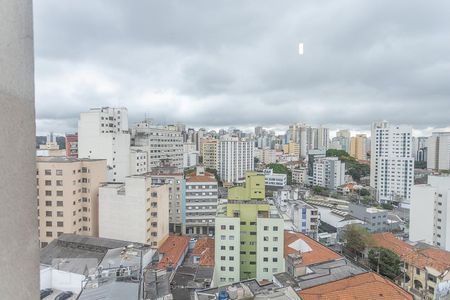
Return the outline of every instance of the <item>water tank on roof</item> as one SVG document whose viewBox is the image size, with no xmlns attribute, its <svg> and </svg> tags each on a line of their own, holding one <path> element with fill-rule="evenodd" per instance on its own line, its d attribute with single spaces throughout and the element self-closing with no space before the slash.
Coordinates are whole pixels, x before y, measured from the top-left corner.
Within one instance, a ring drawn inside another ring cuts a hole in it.
<svg viewBox="0 0 450 300">
<path fill-rule="evenodd" d="M 229 299 L 229 295 L 227 291 L 220 291 L 219 294 L 218 299 L 221 300 L 227 300 Z"/>
</svg>

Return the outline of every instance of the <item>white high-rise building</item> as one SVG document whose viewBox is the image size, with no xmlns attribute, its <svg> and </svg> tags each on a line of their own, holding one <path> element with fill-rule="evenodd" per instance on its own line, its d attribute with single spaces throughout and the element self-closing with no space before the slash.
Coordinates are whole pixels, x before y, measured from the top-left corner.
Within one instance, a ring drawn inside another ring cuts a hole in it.
<svg viewBox="0 0 450 300">
<path fill-rule="evenodd" d="M 324 158 L 318 158 L 314 160 L 313 167 L 313 185 L 324 187 L 331 189 L 335 189 L 345 183 L 345 164 L 340 161 L 337 157 L 328 157 Z"/>
<path fill-rule="evenodd" d="M 126 108 L 119 108 L 104 107 L 100 108 L 93 108 L 88 111 L 80 114 L 80 119 L 78 123 L 78 154 L 79 158 L 101 159 L 106 159 L 108 167 L 108 181 L 117 182 L 123 181 L 130 172 L 130 135 L 128 129 L 128 112 Z"/>
<path fill-rule="evenodd" d="M 236 182 L 245 177 L 245 172 L 248 171 L 254 170 L 254 142 L 242 140 L 236 137 L 224 137 L 219 141 L 218 148 L 218 164 L 219 168 L 218 173 L 221 179 L 222 180 L 228 182 Z"/>
<path fill-rule="evenodd" d="M 411 194 L 410 227 L 409 233 L 410 233 L 409 239 L 412 241 L 422 241 L 439 247 L 450 252 L 450 176 L 438 176 L 430 175 L 428 178 L 428 184 L 417 185 L 413 186 Z"/>
<path fill-rule="evenodd" d="M 411 188 L 413 184 L 414 176 L 414 160 L 412 156 L 412 127 L 392 125 L 385 121 L 382 122 L 376 122 L 372 124 L 371 139 L 370 185 L 377 190 L 379 201 L 383 203 L 392 201 L 409 203 L 411 195 Z"/>
<path fill-rule="evenodd" d="M 431 137 L 428 138 L 427 147 L 427 168 L 435 170 L 450 170 L 450 132 L 434 132 Z"/>
</svg>

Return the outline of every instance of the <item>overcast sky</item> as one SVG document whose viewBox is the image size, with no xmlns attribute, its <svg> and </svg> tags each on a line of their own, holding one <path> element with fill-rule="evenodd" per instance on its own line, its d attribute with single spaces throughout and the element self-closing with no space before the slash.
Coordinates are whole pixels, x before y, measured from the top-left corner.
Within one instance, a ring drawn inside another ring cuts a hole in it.
<svg viewBox="0 0 450 300">
<path fill-rule="evenodd" d="M 62 133 L 76 131 L 78 115 L 91 107 L 108 106 L 126 106 L 132 122 L 148 116 L 163 122 L 185 122 L 188 126 L 214 128 L 231 126 L 246 128 L 259 125 L 282 131 L 289 123 L 300 122 L 366 131 L 372 121 L 383 119 L 396 123 L 413 125 L 417 134 L 428 134 L 433 128 L 450 127 L 450 1 L 319 0 L 267 1 L 199 1 L 47 0 L 34 1 L 35 27 L 37 133 L 53 131 Z M 298 54 L 298 44 L 304 42 L 304 56 Z"/>
</svg>

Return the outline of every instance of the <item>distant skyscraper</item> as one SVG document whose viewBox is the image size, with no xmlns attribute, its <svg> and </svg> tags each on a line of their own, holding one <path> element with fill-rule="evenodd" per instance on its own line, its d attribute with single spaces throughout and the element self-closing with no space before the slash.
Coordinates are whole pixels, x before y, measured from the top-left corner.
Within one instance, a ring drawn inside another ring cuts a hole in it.
<svg viewBox="0 0 450 300">
<path fill-rule="evenodd" d="M 428 138 L 427 147 L 427 168 L 435 170 L 450 170 L 450 132 L 434 132 L 432 136 Z"/>
<path fill-rule="evenodd" d="M 371 157 L 370 180 L 371 187 L 376 189 L 381 202 L 399 201 L 409 203 L 411 194 L 411 186 L 413 185 L 414 173 L 414 161 L 412 154 L 411 127 L 392 125 L 385 121 L 382 122 L 377 122 L 372 124 L 371 139 Z"/>
<path fill-rule="evenodd" d="M 108 171 L 108 181 L 118 182 L 123 180 L 129 175 L 130 169 L 129 165 L 130 161 L 130 135 L 128 129 L 128 112 L 126 108 L 116 108 L 105 107 L 101 108 L 92 108 L 90 111 L 81 113 L 78 125 L 78 155 L 80 158 L 103 159 L 107 159 Z"/>
</svg>

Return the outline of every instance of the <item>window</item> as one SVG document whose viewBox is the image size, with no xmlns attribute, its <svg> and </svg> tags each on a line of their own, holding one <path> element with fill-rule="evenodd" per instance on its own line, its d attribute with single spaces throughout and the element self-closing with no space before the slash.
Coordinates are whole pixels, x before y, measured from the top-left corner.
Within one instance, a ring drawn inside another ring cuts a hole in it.
<svg viewBox="0 0 450 300">
<path fill-rule="evenodd" d="M 242 221 L 241 220 L 240 225 L 246 225 L 246 222 L 244 221 Z"/>
<path fill-rule="evenodd" d="M 234 230 L 234 225 L 230 225 L 229 228 L 230 230 Z"/>
<path fill-rule="evenodd" d="M 46 211 L 46 216 L 48 217 L 52 217 L 52 211 Z"/>
<path fill-rule="evenodd" d="M 221 256 L 221 260 L 224 261 L 226 260 L 226 257 L 225 256 Z"/>
<path fill-rule="evenodd" d="M 278 269 L 277 268 L 273 268 L 272 271 L 272 273 L 277 273 L 278 271 Z"/>
<path fill-rule="evenodd" d="M 63 196 L 63 191 L 58 191 L 56 192 L 57 196 Z"/>
<path fill-rule="evenodd" d="M 232 251 L 234 250 L 234 246 L 229 246 L 229 250 L 233 250 Z"/>
<path fill-rule="evenodd" d="M 268 268 L 263 268 L 263 272 L 268 272 Z"/>
<path fill-rule="evenodd" d="M 46 225 L 47 227 L 51 227 L 52 226 L 52 222 L 50 221 L 46 221 Z"/>
<path fill-rule="evenodd" d="M 263 262 L 268 262 L 268 258 L 266 257 L 264 257 L 263 260 Z"/>
<path fill-rule="evenodd" d="M 51 186 L 51 180 L 45 180 L 45 185 L 47 186 Z"/>
<path fill-rule="evenodd" d="M 62 176 L 63 175 L 63 171 L 61 169 L 57 169 L 56 171 L 56 175 L 58 176 Z"/>
<path fill-rule="evenodd" d="M 269 241 L 269 237 L 268 236 L 264 236 L 263 239 L 265 241 Z"/>
<path fill-rule="evenodd" d="M 220 269 L 222 271 L 226 271 L 226 267 L 225 266 L 221 266 Z"/>
<path fill-rule="evenodd" d="M 51 175 L 51 170 L 50 169 L 46 169 L 45 171 L 45 175 Z"/>
<path fill-rule="evenodd" d="M 234 257 L 233 256 L 229 256 L 229 260 L 232 261 L 234 261 Z"/>
<path fill-rule="evenodd" d="M 420 269 L 418 268 L 416 268 L 416 275 L 420 275 Z"/>
<path fill-rule="evenodd" d="M 254 261 L 250 261 L 250 263 L 248 264 L 252 265 L 256 265 L 256 262 Z"/>
<path fill-rule="evenodd" d="M 46 232 L 46 236 L 48 237 L 52 237 L 52 232 Z"/>
<path fill-rule="evenodd" d="M 264 252 L 268 252 L 268 247 L 264 247 L 263 250 Z"/>
<path fill-rule="evenodd" d="M 278 259 L 277 258 L 273 258 L 273 262 L 278 262 Z"/>
<path fill-rule="evenodd" d="M 58 211 L 57 213 L 57 217 L 63 217 L 63 211 Z"/>
<path fill-rule="evenodd" d="M 277 247 L 273 247 L 273 252 L 277 252 L 278 250 L 278 248 Z"/>
<path fill-rule="evenodd" d="M 45 193 L 46 196 L 51 196 L 52 195 L 52 191 L 48 190 L 46 190 Z"/>
<path fill-rule="evenodd" d="M 63 227 L 63 222 L 62 221 L 58 221 L 57 223 L 57 227 Z"/>
<path fill-rule="evenodd" d="M 226 246 L 221 246 L 221 250 L 226 250 Z"/>
<path fill-rule="evenodd" d="M 52 202 L 50 201 L 45 201 L 46 206 L 52 206 Z"/>
<path fill-rule="evenodd" d="M 221 230 L 226 230 L 226 225 L 221 225 Z"/>
<path fill-rule="evenodd" d="M 61 180 L 56 180 L 56 185 L 59 186 L 63 186 L 63 181 Z"/>
<path fill-rule="evenodd" d="M 269 229 L 269 227 L 268 226 L 264 226 L 263 230 L 266 231 L 270 230 Z"/>
<path fill-rule="evenodd" d="M 229 240 L 234 240 L 234 235 L 230 235 L 229 238 Z"/>
<path fill-rule="evenodd" d="M 273 241 L 276 242 L 278 241 L 278 237 L 273 237 Z"/>
<path fill-rule="evenodd" d="M 229 271 L 234 271 L 234 267 L 229 267 Z"/>
<path fill-rule="evenodd" d="M 278 226 L 273 226 L 273 231 L 278 231 Z"/>
</svg>

